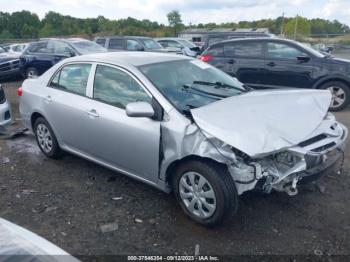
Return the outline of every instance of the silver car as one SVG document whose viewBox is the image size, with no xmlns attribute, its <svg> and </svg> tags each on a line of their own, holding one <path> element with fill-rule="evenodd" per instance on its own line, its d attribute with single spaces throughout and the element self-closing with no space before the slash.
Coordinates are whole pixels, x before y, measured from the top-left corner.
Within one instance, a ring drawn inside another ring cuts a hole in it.
<svg viewBox="0 0 350 262">
<path fill-rule="evenodd" d="M 10 105 L 6 99 L 4 91 L 1 85 L 0 83 L 0 130 L 1 128 L 6 126 L 12 122 L 12 116 L 11 109 Z"/>
<path fill-rule="evenodd" d="M 182 38 L 172 38 L 168 37 L 170 38 L 155 38 L 154 40 L 158 42 L 164 48 L 170 50 L 178 51 L 184 55 L 192 57 L 197 57 L 200 53 L 200 48 L 194 44 L 194 43 Z"/>
<path fill-rule="evenodd" d="M 296 195 L 298 184 L 317 178 L 328 170 L 336 172 L 343 153 L 347 129 L 327 112 L 331 99 L 331 94 L 328 90 L 253 91 L 219 70 L 199 60 L 183 56 L 141 52 L 119 52 L 82 56 L 66 59 L 53 67 L 39 78 L 26 80 L 20 92 L 20 112 L 25 125 L 33 131 L 42 152 L 49 157 L 58 158 L 63 151 L 67 151 L 144 182 L 166 192 L 173 191 L 184 212 L 198 223 L 209 226 L 223 222 L 236 212 L 239 196 L 245 192 L 258 189 L 268 194 L 274 190 Z"/>
</svg>

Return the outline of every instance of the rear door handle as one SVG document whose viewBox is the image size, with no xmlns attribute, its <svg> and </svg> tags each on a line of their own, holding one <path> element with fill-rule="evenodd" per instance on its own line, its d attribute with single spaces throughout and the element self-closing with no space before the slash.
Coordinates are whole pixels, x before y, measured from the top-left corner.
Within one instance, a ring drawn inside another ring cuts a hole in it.
<svg viewBox="0 0 350 262">
<path fill-rule="evenodd" d="M 268 65 L 267 66 L 275 67 L 274 66 L 276 65 L 275 62 L 270 62 L 266 64 Z"/>
<path fill-rule="evenodd" d="M 226 62 L 229 64 L 234 64 L 236 61 L 233 59 L 231 59 Z"/>
<path fill-rule="evenodd" d="M 44 98 L 44 99 L 47 103 L 51 103 L 53 101 L 51 96 L 49 95 Z"/>
<path fill-rule="evenodd" d="M 94 117 L 99 117 L 99 115 L 96 111 L 95 109 L 92 109 L 88 111 L 88 115 Z"/>
</svg>

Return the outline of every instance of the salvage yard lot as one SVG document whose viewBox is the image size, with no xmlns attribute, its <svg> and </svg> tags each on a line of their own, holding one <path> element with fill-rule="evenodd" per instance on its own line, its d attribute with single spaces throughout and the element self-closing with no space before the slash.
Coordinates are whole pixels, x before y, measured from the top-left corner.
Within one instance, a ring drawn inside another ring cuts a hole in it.
<svg viewBox="0 0 350 262">
<path fill-rule="evenodd" d="M 324 177 L 315 184 L 311 184 L 300 189 L 299 195 L 291 198 L 284 193 L 274 193 L 270 195 L 248 194 L 241 198 L 238 214 L 228 224 L 212 229 L 207 229 L 196 224 L 185 216 L 176 203 L 174 196 L 165 194 L 139 182 L 74 156 L 67 154 L 60 160 L 53 160 L 45 158 L 38 148 L 32 135 L 28 135 L 10 140 L 0 140 L 0 216 L 24 227 L 40 235 L 74 255 L 139 254 L 194 254 L 195 246 L 199 245 L 200 254 L 223 255 L 251 255 L 262 254 L 297 255 L 329 254 L 334 255 L 350 255 L 350 209 L 349 142 L 346 150 L 343 175 L 334 174 Z M 19 117 L 16 90 L 22 82 L 5 82 L 4 87 L 7 97 L 11 103 L 16 117 Z M 336 113 L 338 120 L 350 128 L 350 108 L 342 112 Z M 101 226 L 115 222 L 114 231 L 107 233 L 101 232 Z M 3 157 L 9 158 L 9 163 L 2 163 Z"/>
</svg>

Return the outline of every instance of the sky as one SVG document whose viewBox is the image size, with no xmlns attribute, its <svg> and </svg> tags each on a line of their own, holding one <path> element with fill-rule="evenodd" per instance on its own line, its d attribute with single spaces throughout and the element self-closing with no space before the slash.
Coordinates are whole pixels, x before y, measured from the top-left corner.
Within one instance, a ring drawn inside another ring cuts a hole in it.
<svg viewBox="0 0 350 262">
<path fill-rule="evenodd" d="M 282 15 L 283 11 L 287 17 L 292 17 L 298 14 L 308 18 L 314 18 L 318 17 L 332 20 L 336 19 L 343 23 L 350 25 L 350 0 L 0 0 L 1 11 L 11 13 L 15 11 L 27 10 L 37 13 L 41 19 L 49 11 L 55 11 L 65 15 L 69 15 L 82 18 L 91 17 L 95 17 L 102 15 L 110 19 L 114 19 L 125 18 L 129 16 L 139 19 L 148 19 L 162 23 L 167 24 L 166 14 L 170 11 L 175 9 L 179 10 L 182 15 L 183 22 L 188 25 L 190 23 L 194 24 L 214 22 L 218 23 L 225 22 L 236 22 L 244 20 L 250 21 L 265 18 L 275 18 Z"/>
</svg>

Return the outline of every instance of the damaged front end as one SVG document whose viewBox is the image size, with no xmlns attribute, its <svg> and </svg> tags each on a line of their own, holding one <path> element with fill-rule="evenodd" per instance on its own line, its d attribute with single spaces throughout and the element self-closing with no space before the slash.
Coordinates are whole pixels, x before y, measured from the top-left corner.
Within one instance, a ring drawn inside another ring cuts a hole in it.
<svg viewBox="0 0 350 262">
<path fill-rule="evenodd" d="M 313 180 L 324 174 L 329 170 L 336 172 L 340 170 L 343 165 L 345 141 L 348 133 L 347 128 L 337 122 L 328 119 L 322 122 L 321 126 L 307 139 L 296 146 L 259 158 L 251 159 L 245 162 L 241 162 L 237 165 L 230 165 L 229 170 L 236 183 L 239 194 L 257 188 L 266 193 L 270 193 L 273 190 L 286 193 L 292 196 L 298 193 L 297 184 L 306 181 Z"/>
</svg>

